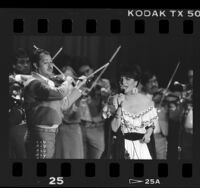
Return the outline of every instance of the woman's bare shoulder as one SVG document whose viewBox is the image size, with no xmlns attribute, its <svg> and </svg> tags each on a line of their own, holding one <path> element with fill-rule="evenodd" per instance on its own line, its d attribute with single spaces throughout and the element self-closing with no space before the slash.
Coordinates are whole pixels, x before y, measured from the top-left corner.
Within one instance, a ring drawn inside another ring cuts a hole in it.
<svg viewBox="0 0 200 188">
<path fill-rule="evenodd" d="M 153 102 L 152 98 L 142 93 L 139 93 L 138 96 L 138 100 L 140 100 L 143 104 L 144 106 L 149 107 L 154 106 L 154 102 Z"/>
</svg>

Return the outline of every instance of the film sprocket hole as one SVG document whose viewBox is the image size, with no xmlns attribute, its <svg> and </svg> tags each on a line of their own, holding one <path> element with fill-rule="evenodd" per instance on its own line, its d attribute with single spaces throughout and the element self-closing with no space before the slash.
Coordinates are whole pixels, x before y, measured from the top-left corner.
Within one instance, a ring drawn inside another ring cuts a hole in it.
<svg viewBox="0 0 200 188">
<path fill-rule="evenodd" d="M 160 187 L 191 186 L 199 187 L 199 152 L 198 148 L 199 136 L 198 98 L 199 69 L 198 65 L 199 57 L 200 10 L 178 9 L 87 9 L 44 9 L 10 9 L 6 11 L 1 9 L 0 12 L 3 16 L 1 33 L 3 46 L 2 55 L 2 75 L 8 70 L 9 81 L 8 90 L 2 91 L 2 99 L 8 99 L 6 105 L 1 109 L 9 109 L 1 116 L 7 118 L 2 125 L 0 140 L 2 148 L 0 176 L 0 185 L 29 186 L 102 186 L 123 187 L 137 185 L 155 185 Z M 196 111 L 193 115 L 193 106 Z"/>
</svg>

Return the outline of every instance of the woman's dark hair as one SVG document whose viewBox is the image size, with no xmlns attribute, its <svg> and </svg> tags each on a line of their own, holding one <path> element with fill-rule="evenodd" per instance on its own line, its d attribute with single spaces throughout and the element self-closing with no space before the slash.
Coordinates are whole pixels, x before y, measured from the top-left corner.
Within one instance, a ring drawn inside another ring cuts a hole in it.
<svg viewBox="0 0 200 188">
<path fill-rule="evenodd" d="M 134 79 L 136 82 L 137 80 L 139 84 L 141 77 L 141 69 L 139 65 L 137 65 L 133 64 L 135 65 L 126 66 L 121 68 L 120 73 L 120 77 L 126 77 Z"/>
<path fill-rule="evenodd" d="M 154 74 L 153 73 L 149 71 L 146 71 L 142 74 L 141 79 L 141 83 L 142 85 L 146 85 L 151 78 L 154 78 L 152 77 L 156 75 Z"/>
</svg>

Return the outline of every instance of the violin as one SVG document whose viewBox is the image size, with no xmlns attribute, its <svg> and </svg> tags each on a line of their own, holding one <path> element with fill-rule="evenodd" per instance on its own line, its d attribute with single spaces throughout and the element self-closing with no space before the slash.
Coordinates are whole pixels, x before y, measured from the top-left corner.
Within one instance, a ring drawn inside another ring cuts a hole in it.
<svg viewBox="0 0 200 188">
<path fill-rule="evenodd" d="M 182 92 L 181 98 L 181 102 L 186 102 L 184 103 L 192 104 L 193 90 L 186 90 Z"/>
<path fill-rule="evenodd" d="M 94 82 L 95 77 L 94 79 L 94 77 L 90 77 L 89 80 L 88 78 L 84 87 L 82 89 L 83 93 L 82 91 L 83 98 L 87 98 L 90 94 L 90 96 L 94 96 L 95 94 L 94 90 L 96 89 L 96 84 L 93 88 L 92 86 Z"/>
<path fill-rule="evenodd" d="M 64 76 L 60 74 L 61 75 L 52 75 L 49 79 L 53 81 L 56 87 L 60 87 L 58 86 L 62 85 L 62 83 L 66 81 L 66 77 L 64 77 Z M 76 84 L 75 80 L 75 78 L 73 82 L 72 83 L 73 88 Z"/>
<path fill-rule="evenodd" d="M 155 104 L 159 104 L 161 100 L 161 99 L 164 95 L 163 104 L 163 105 L 170 104 L 168 103 L 173 103 L 177 104 L 179 101 L 181 94 L 181 93 L 176 91 L 174 92 L 168 90 L 167 93 L 165 89 L 161 88 L 158 88 L 160 89 L 156 89 L 158 90 L 154 92 L 153 97 L 154 98 L 152 98 L 155 103 Z"/>
<path fill-rule="evenodd" d="M 90 81 L 86 82 L 86 85 L 84 89 L 83 87 L 83 95 L 86 96 L 90 94 L 90 95 L 94 97 L 95 96 L 108 97 L 106 96 L 110 95 L 111 91 L 110 81 L 107 79 L 100 79 L 97 81 L 94 80 L 97 78 L 92 78 L 94 79 L 90 79 L 88 80 Z"/>
<path fill-rule="evenodd" d="M 52 75 L 49 79 L 54 82 L 55 86 L 58 87 L 65 81 L 65 79 L 59 75 Z"/>
</svg>

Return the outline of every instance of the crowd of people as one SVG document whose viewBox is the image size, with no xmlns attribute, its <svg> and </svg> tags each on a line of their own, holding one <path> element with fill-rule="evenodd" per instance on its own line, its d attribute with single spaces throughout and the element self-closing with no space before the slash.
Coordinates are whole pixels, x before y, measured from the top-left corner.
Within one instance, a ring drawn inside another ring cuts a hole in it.
<svg viewBox="0 0 200 188">
<path fill-rule="evenodd" d="M 146 160 L 155 159 L 168 159 L 172 158 L 185 159 L 190 159 L 192 155 L 193 113 L 192 97 L 193 91 L 193 70 L 188 70 L 188 83 L 184 84 L 178 82 L 174 82 L 174 90 L 165 89 L 160 87 L 157 79 L 157 75 L 149 71 L 142 71 L 138 65 L 131 65 L 122 67 L 118 81 L 117 87 L 114 88 L 109 79 L 101 77 L 97 80 L 95 74 L 91 76 L 94 72 L 93 67 L 88 63 L 83 63 L 75 70 L 72 65 L 64 64 L 61 68 L 63 74 L 55 75 L 51 54 L 47 51 L 43 49 L 35 49 L 31 58 L 27 54 L 24 49 L 18 49 L 15 61 L 12 67 L 13 71 L 9 76 L 9 158 L 22 159 L 30 158 L 39 159 L 142 159 Z"/>
</svg>

